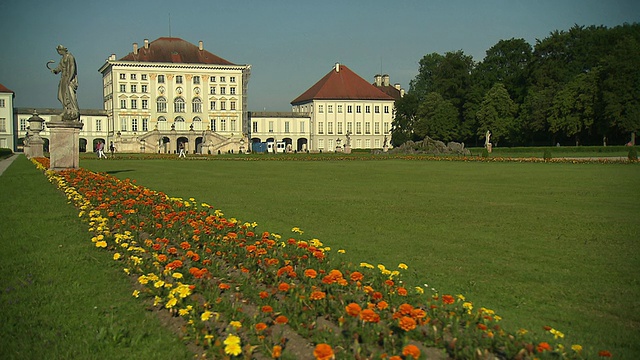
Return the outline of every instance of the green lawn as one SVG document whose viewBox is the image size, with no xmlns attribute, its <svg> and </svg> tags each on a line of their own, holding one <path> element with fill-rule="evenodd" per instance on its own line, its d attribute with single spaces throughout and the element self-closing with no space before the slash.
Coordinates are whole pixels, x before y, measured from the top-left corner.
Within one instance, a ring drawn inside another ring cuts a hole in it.
<svg viewBox="0 0 640 360">
<path fill-rule="evenodd" d="M 427 284 L 443 293 L 461 293 L 477 305 L 491 308 L 504 318 L 504 326 L 513 330 L 522 327 L 541 334 L 545 324 L 564 332 L 570 342 L 612 351 L 619 359 L 640 357 L 640 289 L 638 275 L 640 271 L 640 192 L 638 188 L 640 167 L 634 164 L 609 164 L 501 163 L 391 160 L 379 161 L 306 161 L 106 160 L 82 159 L 80 165 L 92 170 L 109 172 L 118 177 L 137 179 L 139 184 L 176 196 L 206 202 L 243 221 L 258 221 L 259 229 L 287 234 L 293 226 L 301 227 L 309 238 L 316 237 L 335 250 L 343 248 L 354 262 L 382 263 L 391 268 L 404 261 L 413 272 L 412 284 Z"/>
</svg>

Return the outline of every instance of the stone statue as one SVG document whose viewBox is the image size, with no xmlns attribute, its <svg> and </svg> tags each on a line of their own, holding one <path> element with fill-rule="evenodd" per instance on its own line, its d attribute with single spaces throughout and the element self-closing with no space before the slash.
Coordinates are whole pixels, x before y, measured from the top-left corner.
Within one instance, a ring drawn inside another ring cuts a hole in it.
<svg viewBox="0 0 640 360">
<path fill-rule="evenodd" d="M 346 141 L 345 146 L 350 146 L 351 144 L 351 132 L 349 131 L 347 131 L 346 136 Z"/>
<path fill-rule="evenodd" d="M 61 76 L 58 89 L 58 99 L 61 103 L 63 107 L 63 111 L 61 115 L 63 121 L 79 121 L 79 110 L 76 91 L 78 87 L 77 70 L 76 62 L 74 56 L 69 52 L 67 48 L 61 45 L 57 45 L 57 51 L 62 57 L 57 67 L 53 69 L 49 68 L 49 64 L 55 61 L 49 61 L 46 66 L 55 74 L 61 73 Z"/>
<path fill-rule="evenodd" d="M 485 147 L 488 147 L 490 143 L 490 140 L 491 134 L 489 130 L 487 130 L 485 138 Z"/>
</svg>

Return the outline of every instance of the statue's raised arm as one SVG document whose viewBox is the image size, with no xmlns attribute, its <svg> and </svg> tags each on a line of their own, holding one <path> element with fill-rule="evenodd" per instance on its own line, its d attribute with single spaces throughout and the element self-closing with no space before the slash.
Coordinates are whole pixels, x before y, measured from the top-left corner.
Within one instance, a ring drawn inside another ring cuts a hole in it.
<svg viewBox="0 0 640 360">
<path fill-rule="evenodd" d="M 78 85 L 76 61 L 73 55 L 69 52 L 67 48 L 61 45 L 57 45 L 57 51 L 62 57 L 57 67 L 50 70 L 55 74 L 61 74 L 58 90 L 58 99 L 61 103 L 63 108 L 61 115 L 63 121 L 79 121 L 79 109 L 77 99 L 77 91 Z M 50 60 L 47 64 L 47 68 L 49 68 L 49 63 L 54 62 Z"/>
</svg>

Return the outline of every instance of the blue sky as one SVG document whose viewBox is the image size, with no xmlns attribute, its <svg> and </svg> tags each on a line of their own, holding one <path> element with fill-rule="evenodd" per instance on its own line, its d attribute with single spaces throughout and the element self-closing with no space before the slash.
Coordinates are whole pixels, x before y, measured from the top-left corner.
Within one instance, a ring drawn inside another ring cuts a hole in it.
<svg viewBox="0 0 640 360">
<path fill-rule="evenodd" d="M 81 108 L 102 109 L 101 74 L 97 71 L 111 53 L 119 58 L 132 51 L 132 44 L 171 35 L 196 44 L 202 39 L 205 49 L 234 63 L 252 65 L 252 73 L 249 84 L 249 111 L 289 111 L 291 101 L 310 87 L 330 70 L 336 62 L 342 63 L 370 82 L 377 73 L 389 74 L 391 83 L 400 83 L 406 90 L 417 73 L 419 60 L 426 54 L 461 50 L 478 61 L 483 60 L 486 50 L 502 39 L 523 38 L 532 45 L 555 30 L 567 30 L 575 24 L 612 26 L 640 21 L 640 2 L 633 0 L 351 0 L 334 1 L 281 0 L 229 1 L 205 0 L 134 0 L 95 1 L 91 0 L 22 0 L 0 2 L 0 30 L 3 48 L 0 52 L 0 83 L 16 92 L 15 103 L 16 107 L 61 107 L 56 97 L 58 77 L 44 67 L 48 60 L 60 60 L 55 47 L 62 43 L 75 55 L 78 64 L 80 86 L 77 94 Z"/>
</svg>

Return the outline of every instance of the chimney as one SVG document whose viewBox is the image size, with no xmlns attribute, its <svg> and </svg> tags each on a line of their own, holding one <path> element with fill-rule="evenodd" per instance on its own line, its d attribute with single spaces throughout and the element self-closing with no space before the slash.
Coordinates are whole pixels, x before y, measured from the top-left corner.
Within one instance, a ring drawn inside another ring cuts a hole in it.
<svg viewBox="0 0 640 360">
<path fill-rule="evenodd" d="M 386 87 L 390 85 L 389 76 L 390 75 L 386 74 L 382 76 L 383 87 L 384 86 Z"/>
<path fill-rule="evenodd" d="M 148 39 L 144 39 L 144 48 L 147 49 L 149 48 L 149 41 Z"/>
<path fill-rule="evenodd" d="M 378 87 L 380 87 L 382 82 L 382 76 L 380 74 L 376 74 L 374 77 L 375 86 Z"/>
<path fill-rule="evenodd" d="M 405 90 L 401 88 L 400 91 L 401 98 L 402 96 L 403 98 L 405 94 Z"/>
<path fill-rule="evenodd" d="M 340 71 L 340 64 L 337 62 L 336 61 L 335 67 L 335 71 L 338 72 Z"/>
<path fill-rule="evenodd" d="M 138 53 L 138 45 L 137 43 L 133 43 L 133 54 L 137 55 Z"/>
<path fill-rule="evenodd" d="M 394 85 L 395 89 L 400 90 L 401 88 L 401 87 L 400 83 L 395 83 Z"/>
<path fill-rule="evenodd" d="M 112 54 L 110 55 L 108 60 L 115 61 L 116 59 L 116 55 L 114 54 Z"/>
<path fill-rule="evenodd" d="M 199 50 L 202 51 L 203 49 L 203 41 L 199 41 Z"/>
</svg>

